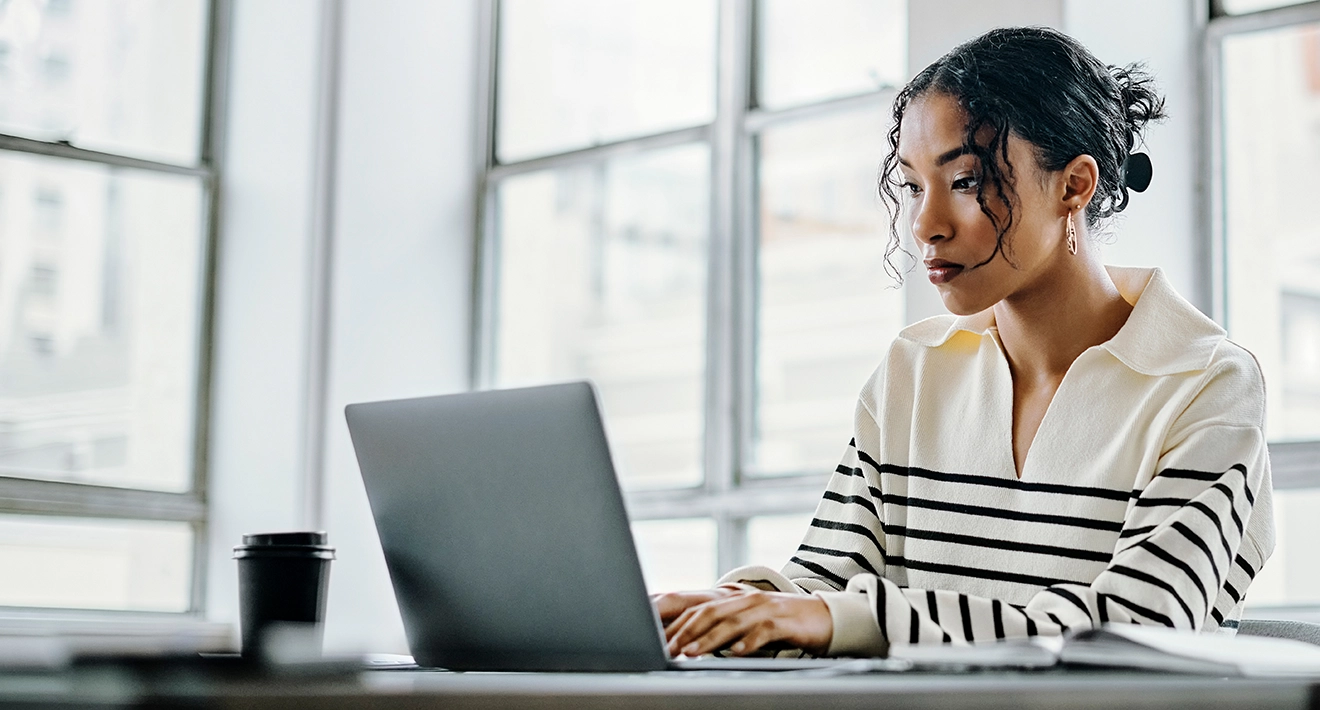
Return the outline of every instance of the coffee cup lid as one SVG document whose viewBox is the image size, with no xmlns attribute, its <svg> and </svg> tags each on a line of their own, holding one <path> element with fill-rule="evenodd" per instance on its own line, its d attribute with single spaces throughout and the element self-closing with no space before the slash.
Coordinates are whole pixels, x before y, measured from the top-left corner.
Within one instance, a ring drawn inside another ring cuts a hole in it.
<svg viewBox="0 0 1320 710">
<path fill-rule="evenodd" d="M 276 546 L 325 546 L 328 541 L 328 534 L 323 531 L 307 532 L 300 531 L 296 532 L 283 532 L 248 534 L 243 535 L 243 545 L 253 547 Z"/>
</svg>

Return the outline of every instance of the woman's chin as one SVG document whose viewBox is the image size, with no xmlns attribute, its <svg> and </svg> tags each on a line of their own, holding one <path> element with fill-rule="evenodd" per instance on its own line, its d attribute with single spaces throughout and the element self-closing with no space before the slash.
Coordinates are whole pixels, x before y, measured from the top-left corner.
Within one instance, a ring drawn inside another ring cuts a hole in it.
<svg viewBox="0 0 1320 710">
<path fill-rule="evenodd" d="M 970 299 L 961 294 L 947 290 L 941 289 L 940 294 L 943 304 L 947 311 L 956 316 L 969 316 L 983 311 L 992 306 L 994 303 L 984 303 L 982 299 Z"/>
</svg>

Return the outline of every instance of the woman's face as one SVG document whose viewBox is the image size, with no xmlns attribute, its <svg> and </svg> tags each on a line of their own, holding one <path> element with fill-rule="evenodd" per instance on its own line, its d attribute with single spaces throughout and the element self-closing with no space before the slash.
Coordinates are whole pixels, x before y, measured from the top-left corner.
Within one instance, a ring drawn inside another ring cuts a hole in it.
<svg viewBox="0 0 1320 710">
<path fill-rule="evenodd" d="M 898 153 L 905 191 L 909 196 L 907 214 L 930 281 L 937 286 L 947 310 L 959 315 L 977 313 L 1038 284 L 1061 259 L 1069 256 L 1065 243 L 1067 207 L 1063 201 L 1063 187 L 1058 176 L 1040 171 L 1030 143 L 1011 133 L 1006 141 L 1011 169 L 1003 168 L 1005 184 L 1015 195 L 1012 227 L 1004 237 L 1005 248 L 996 254 L 997 230 L 976 201 L 981 167 L 977 157 L 964 151 L 967 116 L 956 100 L 939 92 L 922 96 L 909 103 L 902 120 Z M 1002 197 L 989 186 L 984 194 L 987 205 L 1002 225 L 1009 215 Z"/>
</svg>

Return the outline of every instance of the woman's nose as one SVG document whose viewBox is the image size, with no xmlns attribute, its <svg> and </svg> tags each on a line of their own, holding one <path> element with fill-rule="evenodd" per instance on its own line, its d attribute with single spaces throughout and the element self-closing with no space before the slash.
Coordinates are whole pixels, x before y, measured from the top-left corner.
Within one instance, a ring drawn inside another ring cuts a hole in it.
<svg viewBox="0 0 1320 710">
<path fill-rule="evenodd" d="M 937 197 L 933 197 L 928 194 L 910 204 L 911 225 L 912 233 L 917 240 L 923 243 L 934 243 L 950 238 L 952 231 L 948 216 L 948 205 Z"/>
</svg>

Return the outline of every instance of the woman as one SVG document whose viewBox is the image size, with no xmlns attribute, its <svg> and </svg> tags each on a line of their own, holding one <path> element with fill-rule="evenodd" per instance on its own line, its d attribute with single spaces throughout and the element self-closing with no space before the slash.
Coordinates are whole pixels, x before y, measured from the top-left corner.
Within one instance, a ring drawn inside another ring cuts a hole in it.
<svg viewBox="0 0 1320 710">
<path fill-rule="evenodd" d="M 781 573 L 760 566 L 734 570 L 717 589 L 656 596 L 672 654 L 693 656 L 723 649 L 738 656 L 785 644 L 818 655 L 882 655 L 892 644 L 954 642 L 1054 634 L 1114 621 L 1203 630 L 1237 627 L 1244 593 L 1274 547 L 1269 466 L 1263 432 L 1264 384 L 1254 358 L 1176 293 L 1159 270 L 1103 267 L 1089 235 L 1150 180 L 1150 159 L 1132 152 L 1147 122 L 1163 117 L 1163 104 L 1140 69 L 1106 67 L 1075 40 L 1047 28 L 995 29 L 955 49 L 916 76 L 897 96 L 880 188 L 897 215 L 900 200 L 928 273 L 952 315 L 932 318 L 904 329 L 860 395 L 853 437 L 796 555 Z M 891 255 L 898 247 L 898 230 L 891 224 Z"/>
</svg>

